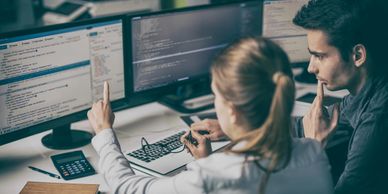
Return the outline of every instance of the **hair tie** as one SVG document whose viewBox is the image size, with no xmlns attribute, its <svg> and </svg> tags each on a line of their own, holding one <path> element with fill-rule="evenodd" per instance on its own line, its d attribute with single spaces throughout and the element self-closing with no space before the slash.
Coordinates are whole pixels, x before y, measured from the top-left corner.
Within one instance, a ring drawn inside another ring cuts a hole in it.
<svg viewBox="0 0 388 194">
<path fill-rule="evenodd" d="M 277 72 L 274 74 L 273 75 L 272 79 L 275 84 L 277 84 L 281 76 L 282 78 L 283 74 L 282 72 Z"/>
</svg>

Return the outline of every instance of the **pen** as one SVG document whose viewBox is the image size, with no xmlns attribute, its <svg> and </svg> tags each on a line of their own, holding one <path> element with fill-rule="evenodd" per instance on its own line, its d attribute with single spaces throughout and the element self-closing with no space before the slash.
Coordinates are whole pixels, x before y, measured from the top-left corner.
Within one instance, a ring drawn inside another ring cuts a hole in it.
<svg viewBox="0 0 388 194">
<path fill-rule="evenodd" d="M 45 174 L 58 179 L 61 179 L 60 176 L 46 171 L 35 167 L 29 166 L 27 167 L 35 171 Z"/>
</svg>

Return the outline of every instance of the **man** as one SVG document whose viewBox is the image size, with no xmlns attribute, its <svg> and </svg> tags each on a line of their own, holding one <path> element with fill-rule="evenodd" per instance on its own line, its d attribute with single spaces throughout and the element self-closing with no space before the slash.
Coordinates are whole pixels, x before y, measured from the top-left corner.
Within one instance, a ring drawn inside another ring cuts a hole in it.
<svg viewBox="0 0 388 194">
<path fill-rule="evenodd" d="M 311 55 L 308 71 L 315 74 L 318 80 L 318 86 L 317 95 L 308 114 L 304 116 L 302 122 L 297 122 L 298 136 L 316 139 L 324 144 L 330 140 L 330 135 L 345 128 L 350 129 L 352 133 L 349 143 L 347 156 L 344 170 L 340 176 L 335 188 L 336 193 L 388 193 L 386 186 L 387 159 L 388 155 L 384 154 L 388 140 L 388 126 L 387 122 L 388 110 L 388 98 L 387 63 L 383 58 L 385 36 L 381 28 L 386 20 L 386 9 L 382 1 L 330 0 L 313 0 L 301 8 L 293 20 L 295 24 L 307 30 L 308 48 Z M 335 106 L 331 118 L 322 105 L 323 93 L 323 84 L 329 90 L 347 89 L 350 94 L 344 98 L 340 105 L 340 114 Z"/>
<path fill-rule="evenodd" d="M 345 129 L 350 130 L 351 134 L 348 147 L 348 151 L 344 170 L 340 176 L 335 188 L 336 193 L 388 193 L 388 152 L 384 150 L 388 148 L 388 80 L 387 62 L 384 57 L 388 54 L 388 38 L 385 30 L 388 26 L 387 21 L 387 5 L 385 0 L 311 0 L 308 4 L 302 7 L 293 20 L 295 24 L 307 30 L 308 47 L 311 57 L 308 71 L 315 74 L 318 80 L 317 95 L 308 114 L 296 122 L 297 136 L 316 139 L 324 146 L 331 141 L 336 134 Z M 329 90 L 334 91 L 344 89 L 348 90 L 350 94 L 343 99 L 339 106 L 330 107 L 328 112 L 322 104 L 324 94 L 323 89 L 324 85 Z M 209 130 L 211 139 L 218 139 L 223 136 L 218 129 L 218 124 L 213 119 L 191 125 L 193 130 Z"/>
</svg>

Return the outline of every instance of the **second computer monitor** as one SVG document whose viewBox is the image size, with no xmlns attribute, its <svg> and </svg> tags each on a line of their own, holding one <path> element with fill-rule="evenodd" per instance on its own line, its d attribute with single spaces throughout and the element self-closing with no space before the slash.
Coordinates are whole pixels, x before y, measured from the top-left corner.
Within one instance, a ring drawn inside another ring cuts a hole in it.
<svg viewBox="0 0 388 194">
<path fill-rule="evenodd" d="M 208 77 L 209 73 L 210 65 L 216 54 L 229 44 L 239 38 L 245 36 L 256 36 L 261 34 L 262 1 L 248 1 L 241 3 L 203 6 L 199 7 L 148 14 L 140 16 L 131 16 L 127 27 L 130 32 L 130 43 L 126 52 L 129 56 L 132 64 L 132 93 L 139 93 L 154 90 L 158 90 L 170 86 L 175 86 L 181 83 L 187 83 L 192 82 L 202 77 Z"/>
</svg>

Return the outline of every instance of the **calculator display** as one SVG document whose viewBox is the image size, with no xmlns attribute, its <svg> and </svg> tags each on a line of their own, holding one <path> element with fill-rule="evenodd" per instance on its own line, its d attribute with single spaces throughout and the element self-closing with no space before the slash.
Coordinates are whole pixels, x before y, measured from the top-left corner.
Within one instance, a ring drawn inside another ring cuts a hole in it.
<svg viewBox="0 0 388 194">
<path fill-rule="evenodd" d="M 69 157 L 61 158 L 56 160 L 58 164 L 59 162 L 60 164 L 76 160 L 79 160 L 84 159 L 80 156 L 67 156 Z"/>
</svg>

